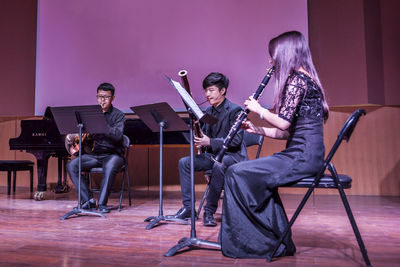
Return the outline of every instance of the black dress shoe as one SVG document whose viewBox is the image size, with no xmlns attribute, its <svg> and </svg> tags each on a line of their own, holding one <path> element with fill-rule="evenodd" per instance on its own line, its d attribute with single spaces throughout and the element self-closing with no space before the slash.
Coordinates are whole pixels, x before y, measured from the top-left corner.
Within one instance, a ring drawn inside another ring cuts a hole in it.
<svg viewBox="0 0 400 267">
<path fill-rule="evenodd" d="M 185 207 L 182 207 L 176 214 L 172 216 L 173 218 L 178 219 L 185 220 L 189 220 L 191 217 L 191 210 Z"/>
<path fill-rule="evenodd" d="M 203 224 L 204 226 L 213 227 L 217 226 L 217 224 L 215 218 L 214 218 L 212 213 L 208 212 L 204 212 L 203 220 Z"/>
<path fill-rule="evenodd" d="M 100 213 L 109 213 L 110 211 L 110 209 L 105 205 L 99 205 L 98 209 Z"/>
</svg>

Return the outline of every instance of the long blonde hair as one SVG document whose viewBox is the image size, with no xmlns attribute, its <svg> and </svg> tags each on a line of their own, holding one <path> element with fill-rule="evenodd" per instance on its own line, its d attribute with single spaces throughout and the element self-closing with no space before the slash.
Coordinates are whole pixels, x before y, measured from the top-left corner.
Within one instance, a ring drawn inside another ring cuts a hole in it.
<svg viewBox="0 0 400 267">
<path fill-rule="evenodd" d="M 286 32 L 272 39 L 269 43 L 269 53 L 274 63 L 275 69 L 275 73 L 274 77 L 276 84 L 274 95 L 274 106 L 276 111 L 278 111 L 286 81 L 289 76 L 293 71 L 297 71 L 301 67 L 308 72 L 321 90 L 324 115 L 324 122 L 329 118 L 329 108 L 326 99 L 325 93 L 320 81 L 314 65 L 312 59 L 311 53 L 307 42 L 304 36 L 299 31 L 289 31 L 291 32 Z"/>
</svg>

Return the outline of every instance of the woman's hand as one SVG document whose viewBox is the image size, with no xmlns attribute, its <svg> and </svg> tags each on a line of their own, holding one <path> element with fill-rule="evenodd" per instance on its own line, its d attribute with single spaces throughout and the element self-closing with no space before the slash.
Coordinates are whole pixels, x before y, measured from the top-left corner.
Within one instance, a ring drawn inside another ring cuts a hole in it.
<svg viewBox="0 0 400 267">
<path fill-rule="evenodd" d="M 250 96 L 249 99 L 244 102 L 245 107 L 252 112 L 255 112 L 259 114 L 263 108 L 261 106 L 258 102 L 258 101 L 253 98 L 253 96 Z"/>
<path fill-rule="evenodd" d="M 257 126 L 253 124 L 250 120 L 246 120 L 242 122 L 242 128 L 246 130 L 247 132 L 262 135 L 264 135 L 263 127 Z"/>
</svg>

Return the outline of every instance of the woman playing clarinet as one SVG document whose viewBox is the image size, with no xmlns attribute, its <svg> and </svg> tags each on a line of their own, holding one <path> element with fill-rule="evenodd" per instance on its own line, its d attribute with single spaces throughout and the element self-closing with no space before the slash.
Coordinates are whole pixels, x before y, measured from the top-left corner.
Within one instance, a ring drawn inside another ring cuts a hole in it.
<svg viewBox="0 0 400 267">
<path fill-rule="evenodd" d="M 257 126 L 248 120 L 242 123 L 246 131 L 277 139 L 287 139 L 286 149 L 271 156 L 264 157 L 254 160 L 237 163 L 229 167 L 226 173 L 224 186 L 225 194 L 223 205 L 223 215 L 220 236 L 222 251 L 225 256 L 237 258 L 267 258 L 288 223 L 287 217 L 277 191 L 278 186 L 298 180 L 305 177 L 315 175 L 323 164 L 324 157 L 323 124 L 327 119 L 329 113 L 324 92 L 315 69 L 307 41 L 301 33 L 294 31 L 281 34 L 269 42 L 270 63 L 275 67 L 274 113 L 265 109 L 251 96 L 244 104 L 248 110 L 255 113 L 274 127 L 270 128 Z M 294 255 L 296 249 L 289 233 L 274 256 Z"/>
</svg>

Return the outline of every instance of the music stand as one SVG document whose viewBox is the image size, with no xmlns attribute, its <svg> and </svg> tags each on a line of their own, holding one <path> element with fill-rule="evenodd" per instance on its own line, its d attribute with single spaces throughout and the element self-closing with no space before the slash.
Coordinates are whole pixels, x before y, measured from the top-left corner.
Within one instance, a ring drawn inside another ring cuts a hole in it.
<svg viewBox="0 0 400 267">
<path fill-rule="evenodd" d="M 162 221 L 174 221 L 183 223 L 188 224 L 188 222 L 180 219 L 172 218 L 168 218 L 163 215 L 163 146 L 163 131 L 186 131 L 188 128 L 187 124 L 184 122 L 166 102 L 157 103 L 133 107 L 130 107 L 150 129 L 153 132 L 159 132 L 160 137 L 160 148 L 159 169 L 160 167 L 159 176 L 159 216 L 150 216 L 143 221 L 149 222 L 145 229 L 149 230 Z"/>
<path fill-rule="evenodd" d="M 215 124 L 218 120 L 216 118 L 208 114 L 204 114 L 197 105 L 192 98 L 182 86 L 177 82 L 168 77 L 167 78 L 169 81 L 178 92 L 187 106 L 189 115 L 191 116 L 190 123 L 190 155 L 191 177 L 191 234 L 189 238 L 187 237 L 181 238 L 178 242 L 178 244 L 169 249 L 164 255 L 168 257 L 175 255 L 180 249 L 187 247 L 191 249 L 195 247 L 201 247 L 201 245 L 206 245 L 216 249 L 221 249 L 220 243 L 203 240 L 196 237 L 195 220 L 195 199 L 194 176 L 194 149 L 193 142 L 194 144 L 193 131 L 193 119 L 196 118 L 200 121 L 211 124 Z"/>
<path fill-rule="evenodd" d="M 50 109 L 53 115 L 60 134 L 67 134 L 76 133 L 78 127 L 79 139 L 79 143 L 78 164 L 79 168 L 78 183 L 78 206 L 60 218 L 62 221 L 73 215 L 82 215 L 80 214 L 96 215 L 105 218 L 106 216 L 99 212 L 82 209 L 81 204 L 81 178 L 82 164 L 81 160 L 82 152 L 82 133 L 100 134 L 104 134 L 108 133 L 108 127 L 104 115 L 100 106 L 98 105 L 89 105 L 85 106 L 74 106 L 52 107 Z"/>
</svg>

